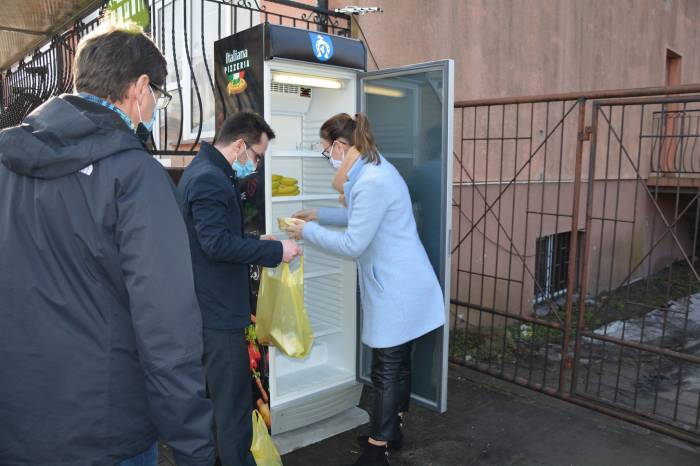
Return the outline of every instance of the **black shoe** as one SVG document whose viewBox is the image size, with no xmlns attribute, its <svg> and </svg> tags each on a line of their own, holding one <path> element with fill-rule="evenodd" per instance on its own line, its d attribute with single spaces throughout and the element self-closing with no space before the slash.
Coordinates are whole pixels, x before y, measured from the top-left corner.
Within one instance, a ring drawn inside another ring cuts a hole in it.
<svg viewBox="0 0 700 466">
<path fill-rule="evenodd" d="M 389 450 L 398 451 L 402 450 L 404 438 L 402 433 L 404 425 L 404 417 L 399 413 L 399 427 L 398 438 L 387 443 Z M 358 443 L 362 446 L 366 445 L 368 442 L 369 436 L 364 435 L 357 438 Z"/>
<path fill-rule="evenodd" d="M 388 459 L 388 451 L 386 446 L 378 446 L 367 443 L 363 452 L 356 462 L 349 466 L 390 466 Z"/>
<path fill-rule="evenodd" d="M 401 431 L 399 431 L 399 436 L 396 440 L 388 441 L 387 444 L 389 450 L 396 451 L 400 451 L 403 446 L 403 435 Z M 370 436 L 364 435 L 362 436 L 358 436 L 357 439 L 358 443 L 363 446 L 367 444 Z"/>
</svg>

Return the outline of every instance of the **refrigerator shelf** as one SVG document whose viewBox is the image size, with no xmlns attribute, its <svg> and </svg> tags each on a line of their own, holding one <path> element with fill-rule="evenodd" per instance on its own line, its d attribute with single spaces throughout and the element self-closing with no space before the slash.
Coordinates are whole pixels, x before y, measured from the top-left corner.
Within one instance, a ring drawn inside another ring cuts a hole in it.
<svg viewBox="0 0 700 466">
<path fill-rule="evenodd" d="M 294 202 L 315 201 L 338 201 L 339 193 L 332 193 L 330 194 L 314 194 L 294 196 L 280 196 L 271 198 L 272 203 L 290 203 Z"/>
<path fill-rule="evenodd" d="M 317 158 L 317 159 L 328 163 L 322 155 L 320 150 L 316 151 L 304 151 L 288 150 L 280 149 L 278 150 L 272 150 L 270 153 L 271 157 L 278 158 Z"/>
<path fill-rule="evenodd" d="M 278 390 L 273 405 L 279 405 L 313 393 L 323 391 L 342 384 L 355 381 L 355 376 L 354 372 L 326 364 L 309 367 L 278 376 L 277 385 Z"/>
</svg>

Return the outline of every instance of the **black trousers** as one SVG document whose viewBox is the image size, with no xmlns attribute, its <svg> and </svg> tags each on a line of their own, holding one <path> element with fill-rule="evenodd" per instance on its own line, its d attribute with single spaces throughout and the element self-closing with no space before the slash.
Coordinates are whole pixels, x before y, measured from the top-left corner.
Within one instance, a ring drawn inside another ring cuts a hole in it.
<svg viewBox="0 0 700 466">
<path fill-rule="evenodd" d="M 205 329 L 203 333 L 204 347 L 204 364 L 208 389 L 213 403 L 216 428 L 217 449 L 222 466 L 256 466 L 250 450 L 252 443 L 252 396 L 250 368 L 244 329 L 228 330 Z"/>
<path fill-rule="evenodd" d="M 373 350 L 372 357 L 372 379 L 375 396 L 371 429 L 371 437 L 376 440 L 383 441 L 398 440 L 400 420 L 397 413 L 407 412 L 409 408 L 411 388 L 411 359 L 412 341 L 398 346 Z"/>
</svg>

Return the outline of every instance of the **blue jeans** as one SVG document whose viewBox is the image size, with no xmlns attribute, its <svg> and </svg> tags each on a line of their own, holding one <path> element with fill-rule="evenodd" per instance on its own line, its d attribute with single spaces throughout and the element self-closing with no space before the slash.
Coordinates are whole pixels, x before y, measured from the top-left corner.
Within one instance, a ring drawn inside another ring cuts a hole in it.
<svg viewBox="0 0 700 466">
<path fill-rule="evenodd" d="M 131 458 L 121 461 L 114 466 L 157 466 L 158 458 L 158 445 L 156 441 L 153 445 L 143 452 Z"/>
</svg>

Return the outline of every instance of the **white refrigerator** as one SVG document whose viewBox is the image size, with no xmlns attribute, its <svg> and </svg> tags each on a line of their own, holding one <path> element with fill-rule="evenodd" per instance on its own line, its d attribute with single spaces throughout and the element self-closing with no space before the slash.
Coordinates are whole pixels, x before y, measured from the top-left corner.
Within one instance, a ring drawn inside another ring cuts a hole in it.
<svg viewBox="0 0 700 466">
<path fill-rule="evenodd" d="M 260 112 L 277 134 L 264 157 L 264 232 L 285 238 L 276 219 L 313 207 L 339 207 L 339 194 L 331 187 L 334 171 L 321 153 L 319 130 L 324 121 L 337 113 L 367 113 L 381 153 L 400 170 L 410 188 L 419 232 L 445 293 L 446 326 L 416 341 L 413 357 L 413 400 L 438 411 L 446 410 L 449 289 L 452 186 L 452 163 L 453 61 L 446 60 L 366 73 L 366 50 L 361 41 L 293 28 L 264 24 L 216 42 L 217 67 L 225 71 L 216 76 L 222 102 L 217 102 L 218 120 L 224 119 L 221 113 L 250 109 Z M 333 255 L 302 241 L 305 255 L 304 288 L 305 305 L 316 337 L 309 357 L 294 360 L 271 347 L 269 361 L 269 386 L 273 438 L 283 454 L 368 422 L 367 413 L 357 408 L 364 383 L 370 383 L 371 350 L 360 343 L 361 311 L 358 297 L 356 267 L 352 259 Z M 273 174 L 296 179 L 298 190 L 289 195 L 273 194 Z M 246 89 L 236 94 L 228 92 L 234 87 Z"/>
</svg>

